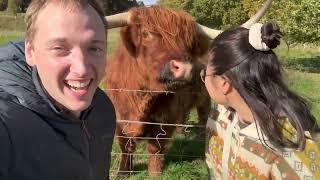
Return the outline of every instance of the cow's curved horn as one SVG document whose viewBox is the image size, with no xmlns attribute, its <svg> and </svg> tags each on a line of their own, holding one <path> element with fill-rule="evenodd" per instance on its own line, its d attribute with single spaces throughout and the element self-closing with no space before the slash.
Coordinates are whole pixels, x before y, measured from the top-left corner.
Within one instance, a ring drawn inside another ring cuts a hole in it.
<svg viewBox="0 0 320 180">
<path fill-rule="evenodd" d="M 196 23 L 196 31 L 201 34 L 205 35 L 207 38 L 212 39 L 213 39 L 219 35 L 222 31 L 223 30 L 217 30 L 209 28 L 200 24 Z"/>
<path fill-rule="evenodd" d="M 130 17 L 129 18 L 130 14 L 127 12 L 123 13 L 121 13 L 113 15 L 107 16 L 105 16 L 105 18 L 107 22 L 107 29 L 109 29 L 125 26 L 128 24 L 128 21 Z"/>
<path fill-rule="evenodd" d="M 272 2 L 272 0 L 267 0 L 254 16 L 251 17 L 248 21 L 241 25 L 241 27 L 243 27 L 249 29 L 253 24 L 258 22 L 263 16 L 266 12 L 271 6 Z"/>
</svg>

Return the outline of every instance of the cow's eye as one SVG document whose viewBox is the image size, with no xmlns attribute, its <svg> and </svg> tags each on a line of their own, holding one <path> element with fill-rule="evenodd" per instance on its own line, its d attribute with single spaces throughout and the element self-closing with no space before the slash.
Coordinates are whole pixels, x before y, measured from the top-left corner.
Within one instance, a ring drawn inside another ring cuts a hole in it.
<svg viewBox="0 0 320 180">
<path fill-rule="evenodd" d="M 150 34 L 148 31 L 143 31 L 142 34 L 143 38 L 149 38 Z"/>
</svg>

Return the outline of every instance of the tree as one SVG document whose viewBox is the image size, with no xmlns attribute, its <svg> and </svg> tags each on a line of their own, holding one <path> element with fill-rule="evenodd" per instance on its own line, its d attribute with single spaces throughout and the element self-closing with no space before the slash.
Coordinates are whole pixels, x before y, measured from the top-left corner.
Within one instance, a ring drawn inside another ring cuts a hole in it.
<svg viewBox="0 0 320 180">
<path fill-rule="evenodd" d="M 18 12 L 18 3 L 17 5 L 18 1 L 16 0 L 8 0 L 7 10 L 10 14 L 11 13 L 16 16 Z"/>
<path fill-rule="evenodd" d="M 20 12 L 25 12 L 25 11 L 27 7 L 31 1 L 32 0 L 3 0 L 3 6 L 5 6 L 4 9 L 5 9 L 10 13 L 14 14 L 15 15 Z"/>
<path fill-rule="evenodd" d="M 136 6 L 140 6 L 139 5 L 136 0 L 108 0 L 102 0 L 102 2 L 106 15 L 114 14 L 119 12 L 123 12 L 127 10 L 132 7 Z"/>
<path fill-rule="evenodd" d="M 188 12 L 190 12 L 193 7 L 193 4 L 194 0 L 159 0 L 158 3 L 159 4 L 163 6 L 165 6 L 178 9 L 184 10 Z"/>
<path fill-rule="evenodd" d="M 267 20 L 269 21 L 272 20 L 277 22 L 285 35 L 284 37 L 288 43 L 303 43 L 307 42 L 314 43 L 320 43 L 320 0 L 276 0 L 278 1 L 273 1 L 272 6 L 262 21 L 263 22 Z M 266 0 L 240 0 L 245 10 L 248 15 L 253 15 L 260 5 Z"/>
<path fill-rule="evenodd" d="M 290 39 L 288 40 L 305 43 L 306 42 L 316 43 L 320 44 L 320 1 L 318 0 L 300 0 L 302 1 L 298 4 L 299 8 L 298 8 L 293 11 L 291 11 L 291 19 L 288 19 L 286 26 L 287 33 Z"/>
<path fill-rule="evenodd" d="M 20 12 L 25 12 L 27 8 L 31 1 L 32 0 L 18 0 L 18 4 Z"/>
<path fill-rule="evenodd" d="M 3 11 L 7 9 L 7 6 L 8 0 L 0 0 L 0 11 Z"/>
<path fill-rule="evenodd" d="M 215 28 L 224 28 L 244 22 L 247 16 L 243 9 L 241 5 L 240 0 L 223 0 L 225 1 L 219 0 L 159 0 L 159 4 L 166 6 L 185 10 L 195 17 L 196 21 L 207 26 Z"/>
<path fill-rule="evenodd" d="M 144 5 L 143 2 L 139 2 L 139 3 L 135 0 L 98 0 L 98 2 L 104 10 L 104 13 L 107 14 L 107 15 L 125 11 L 134 6 L 137 6 Z M 32 0 L 0 0 L 0 10 L 5 10 L 5 9 L 9 12 L 15 14 L 19 12 L 25 12 L 27 8 L 31 1 Z"/>
</svg>

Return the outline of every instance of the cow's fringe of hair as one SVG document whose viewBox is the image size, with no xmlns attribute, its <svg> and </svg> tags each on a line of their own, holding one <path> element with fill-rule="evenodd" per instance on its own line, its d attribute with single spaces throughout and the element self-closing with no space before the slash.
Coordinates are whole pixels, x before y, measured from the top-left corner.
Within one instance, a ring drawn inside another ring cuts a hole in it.
<svg viewBox="0 0 320 180">
<path fill-rule="evenodd" d="M 145 28 L 151 32 L 159 33 L 162 38 L 162 44 L 168 48 L 179 49 L 183 48 L 191 50 L 196 40 L 196 30 L 194 21 L 192 16 L 183 11 L 174 9 L 167 8 L 159 6 L 152 6 L 147 8 L 145 7 L 139 7 L 133 8 L 129 11 L 133 14 L 132 17 L 144 17 L 142 18 L 136 18 L 132 19 L 132 23 L 141 24 L 141 26 Z"/>
</svg>

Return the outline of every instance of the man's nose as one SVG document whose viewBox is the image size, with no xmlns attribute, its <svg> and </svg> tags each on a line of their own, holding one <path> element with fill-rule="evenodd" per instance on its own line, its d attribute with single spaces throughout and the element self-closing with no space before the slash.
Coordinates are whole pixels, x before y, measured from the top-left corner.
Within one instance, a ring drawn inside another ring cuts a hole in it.
<svg viewBox="0 0 320 180">
<path fill-rule="evenodd" d="M 71 68 L 70 68 L 72 73 L 74 73 L 81 77 L 82 76 L 86 75 L 88 71 L 89 66 L 88 61 L 86 57 L 86 53 L 81 49 L 78 49 L 74 51 L 72 58 Z"/>
</svg>

